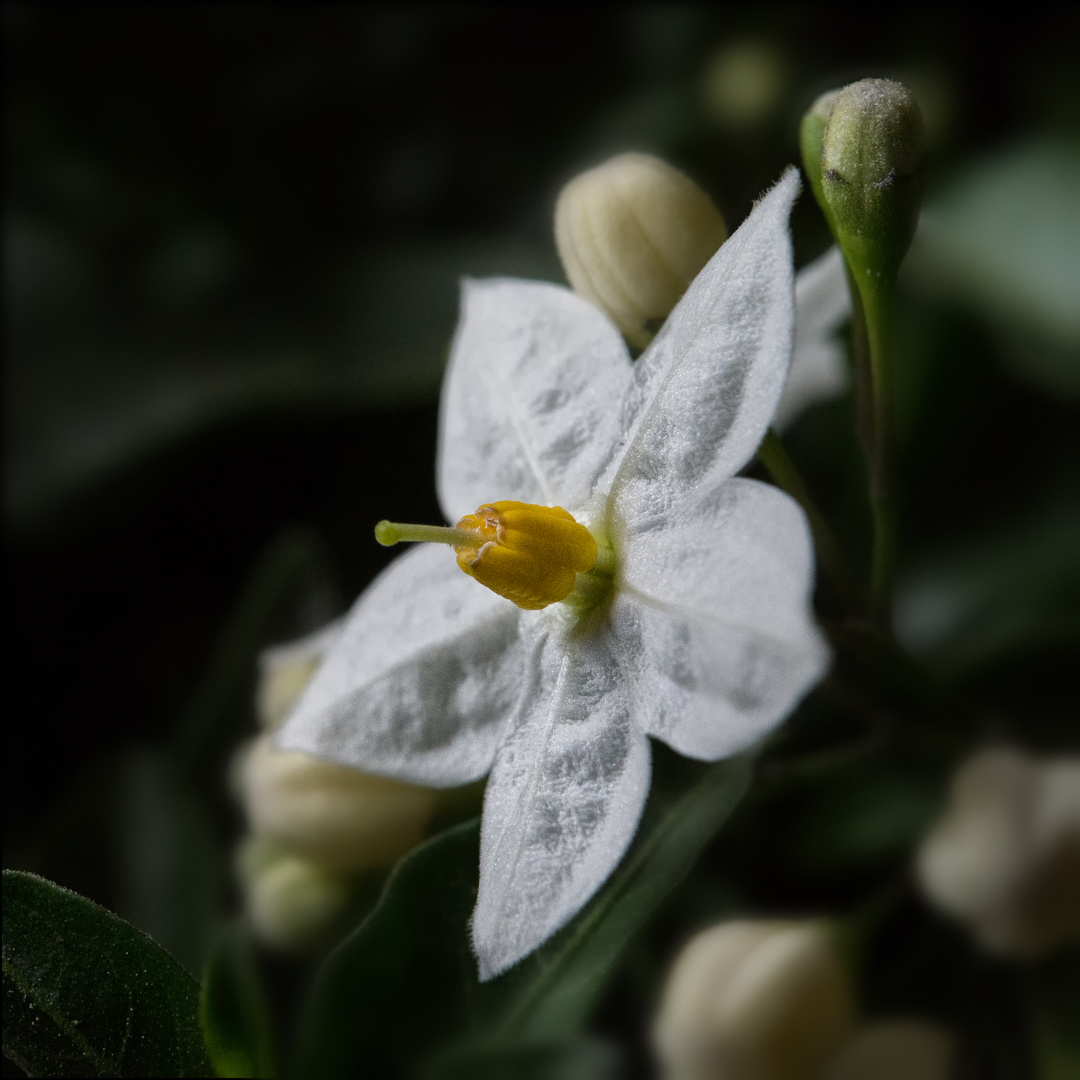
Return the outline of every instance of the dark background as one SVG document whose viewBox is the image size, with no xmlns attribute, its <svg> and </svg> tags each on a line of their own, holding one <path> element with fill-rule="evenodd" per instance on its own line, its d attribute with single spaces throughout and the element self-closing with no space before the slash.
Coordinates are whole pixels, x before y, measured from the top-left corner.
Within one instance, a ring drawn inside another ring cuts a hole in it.
<svg viewBox="0 0 1080 1080">
<path fill-rule="evenodd" d="M 231 747 L 251 731 L 255 649 L 305 630 L 343 609 L 388 557 L 370 537 L 377 519 L 439 520 L 433 487 L 435 405 L 461 275 L 502 273 L 562 280 L 550 229 L 555 194 L 577 170 L 625 148 L 659 152 L 711 192 L 732 229 L 797 152 L 797 118 L 819 92 L 866 75 L 905 78 L 925 106 L 933 153 L 930 198 L 969 163 L 1030 138 L 1075 139 L 1078 128 L 1077 19 L 1062 12 L 911 11 L 868 19 L 855 8 L 737 7 L 536 8 L 5 4 L 5 500 L 9 610 L 4 808 L 4 865 L 35 869 L 126 914 L 187 956 L 197 956 L 196 930 L 161 928 L 155 905 L 185 871 L 161 866 L 163 848 L 194 844 L 214 883 L 191 902 L 214 911 L 230 907 L 227 848 L 241 827 L 225 785 Z M 911 359 L 904 446 L 903 567 L 1032 517 L 1075 522 L 1077 449 L 1075 395 L 1019 375 L 995 329 L 962 305 L 919 307 L 903 332 Z M 963 676 L 1006 732 L 1039 685 L 1028 741 L 1059 746 L 1072 705 L 1066 658 L 1076 639 L 1049 632 L 1070 596 L 1058 576 L 1018 647 Z M 846 400 L 811 411 L 792 431 L 789 443 L 858 563 L 867 538 L 861 474 Z M 716 100 L 708 79 L 729 50 L 750 45 L 773 63 L 771 98 L 749 116 Z M 812 199 L 804 195 L 793 222 L 799 266 L 824 250 L 829 239 Z M 186 793 L 164 803 L 160 791 L 179 760 Z M 1052 527 L 1046 544 L 1061 563 L 1065 533 Z M 791 884 L 762 869 L 762 894 Z"/>
</svg>

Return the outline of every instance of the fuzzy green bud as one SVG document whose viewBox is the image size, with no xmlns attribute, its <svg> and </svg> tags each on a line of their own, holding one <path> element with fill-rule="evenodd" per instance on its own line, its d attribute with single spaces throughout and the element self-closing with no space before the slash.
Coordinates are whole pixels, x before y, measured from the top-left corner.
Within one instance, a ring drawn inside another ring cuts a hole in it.
<svg viewBox="0 0 1080 1080">
<path fill-rule="evenodd" d="M 925 154 L 923 117 L 912 94 L 900 83 L 867 78 L 842 89 L 834 96 L 823 136 L 821 166 L 822 192 L 835 235 L 856 278 L 894 279 L 914 235 L 918 220 Z"/>
</svg>

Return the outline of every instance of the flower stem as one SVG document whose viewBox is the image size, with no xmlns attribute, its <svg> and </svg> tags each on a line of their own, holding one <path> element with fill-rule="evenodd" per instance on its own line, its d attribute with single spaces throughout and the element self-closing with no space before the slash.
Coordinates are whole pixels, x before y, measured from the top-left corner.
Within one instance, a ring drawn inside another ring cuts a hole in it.
<svg viewBox="0 0 1080 1080">
<path fill-rule="evenodd" d="M 775 483 L 801 505 L 808 518 L 820 562 L 836 589 L 842 601 L 850 610 L 857 611 L 864 609 L 864 601 L 859 588 L 853 579 L 828 524 L 813 499 L 802 477 L 787 452 L 780 438 L 773 429 L 769 429 L 758 449 L 758 456 Z"/>
<path fill-rule="evenodd" d="M 861 313 L 864 319 L 870 371 L 870 427 L 872 438 L 868 459 L 869 497 L 874 533 L 871 579 L 871 612 L 882 626 L 890 625 L 896 556 L 896 518 L 893 490 L 893 349 L 895 281 L 871 276 L 866 274 L 861 284 Z"/>
</svg>

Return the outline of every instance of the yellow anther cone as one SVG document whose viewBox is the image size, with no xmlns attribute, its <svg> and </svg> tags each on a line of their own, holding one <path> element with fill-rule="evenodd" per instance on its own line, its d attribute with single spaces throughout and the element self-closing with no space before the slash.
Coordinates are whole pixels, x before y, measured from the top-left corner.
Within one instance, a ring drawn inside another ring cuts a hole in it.
<svg viewBox="0 0 1080 1080">
<path fill-rule="evenodd" d="M 577 573 L 589 571 L 596 563 L 598 547 L 590 532 L 562 508 L 503 501 L 482 506 L 473 514 L 462 517 L 455 529 L 472 534 L 468 542 L 454 544 L 459 567 L 477 581 L 524 609 L 539 609 L 565 599 L 574 589 Z"/>
</svg>

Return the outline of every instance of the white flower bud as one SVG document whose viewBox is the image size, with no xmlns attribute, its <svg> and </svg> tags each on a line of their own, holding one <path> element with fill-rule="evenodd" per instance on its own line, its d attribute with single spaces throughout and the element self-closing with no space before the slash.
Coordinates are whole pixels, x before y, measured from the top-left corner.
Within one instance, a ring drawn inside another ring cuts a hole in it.
<svg viewBox="0 0 1080 1080">
<path fill-rule="evenodd" d="M 244 892 L 246 912 L 253 931 L 265 944 L 283 951 L 303 950 L 319 944 L 344 912 L 349 898 L 349 882 L 345 877 L 284 852 L 262 837 L 248 837 L 238 851 L 238 870 Z"/>
<path fill-rule="evenodd" d="M 695 277 L 725 240 L 728 233 L 722 217 L 706 193 L 685 175 L 653 156 L 627 152 L 575 177 L 562 190 L 555 208 L 556 245 L 572 289 L 603 309 L 633 346 L 644 348 Z"/>
<path fill-rule="evenodd" d="M 852 1028 L 855 1008 L 849 976 L 824 926 L 813 922 L 733 921 L 719 925 L 693 938 L 679 955 L 666 984 L 653 1038 L 668 1080 L 799 1080 L 818 1076 Z"/>
<path fill-rule="evenodd" d="M 950 1032 L 936 1024 L 915 1020 L 890 1020 L 862 1026 L 850 1037 L 828 1067 L 827 1080 L 950 1080 L 954 1076 L 957 1053 L 956 1040 Z"/>
<path fill-rule="evenodd" d="M 924 892 L 937 906 L 967 923 L 981 943 L 991 951 L 1019 957 L 1037 955 L 1059 944 L 1080 939 L 1080 759 L 1063 759 L 1040 762 L 1009 749 L 980 752 L 959 770 L 953 782 L 949 808 L 922 843 L 918 855 L 918 872 Z"/>
<path fill-rule="evenodd" d="M 385 865 L 403 854 L 420 840 L 435 808 L 436 794 L 434 790 L 367 774 L 300 753 L 274 750 L 268 734 L 258 737 L 246 751 L 237 771 L 240 790 L 252 829 L 299 856 L 330 870 L 356 870 Z"/>
<path fill-rule="evenodd" d="M 282 723 L 330 649 L 340 637 L 342 620 L 337 620 L 297 641 L 263 650 L 258 659 L 259 675 L 256 691 L 256 712 L 262 726 L 268 730 L 275 730 Z"/>
</svg>

